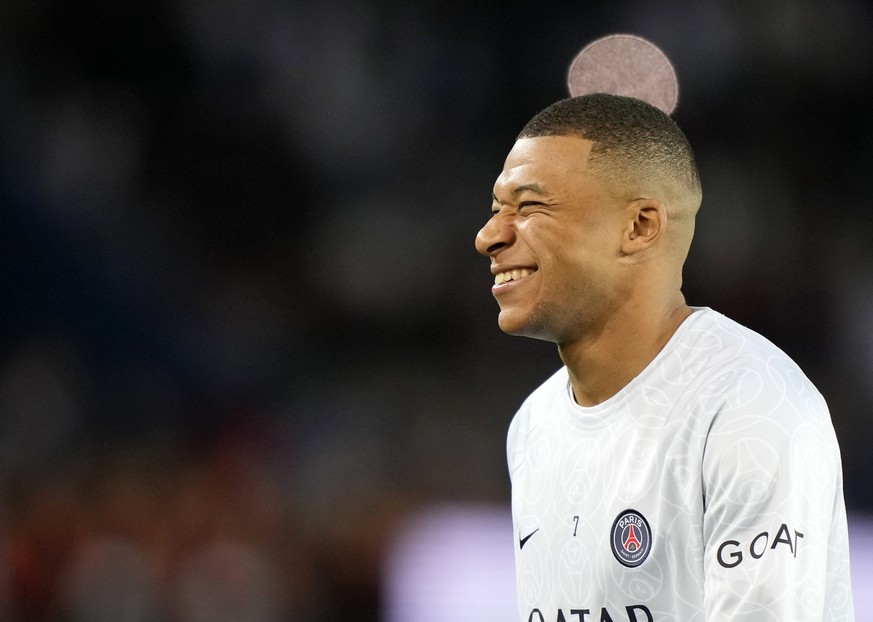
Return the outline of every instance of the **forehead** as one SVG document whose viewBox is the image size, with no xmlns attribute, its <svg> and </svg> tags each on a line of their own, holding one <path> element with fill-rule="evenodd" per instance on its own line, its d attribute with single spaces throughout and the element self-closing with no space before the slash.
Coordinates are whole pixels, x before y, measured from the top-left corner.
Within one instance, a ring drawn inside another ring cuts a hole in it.
<svg viewBox="0 0 873 622">
<path fill-rule="evenodd" d="M 518 139 L 510 151 L 505 161 L 503 169 L 495 184 L 495 193 L 498 189 L 511 191 L 515 187 L 532 184 L 544 185 L 565 184 L 574 179 L 581 181 L 588 166 L 588 160 L 593 144 L 590 140 L 574 136 L 544 136 Z"/>
</svg>

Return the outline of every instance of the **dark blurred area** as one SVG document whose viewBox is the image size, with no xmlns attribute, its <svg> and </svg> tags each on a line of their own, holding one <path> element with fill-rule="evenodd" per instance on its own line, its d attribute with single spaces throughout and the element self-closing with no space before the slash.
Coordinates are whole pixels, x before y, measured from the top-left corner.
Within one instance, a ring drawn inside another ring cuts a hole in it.
<svg viewBox="0 0 873 622">
<path fill-rule="evenodd" d="M 674 115 L 698 153 L 705 199 L 685 276 L 688 303 L 717 309 L 766 335 L 797 360 L 827 398 L 842 446 L 847 504 L 851 513 L 873 513 L 873 253 L 868 185 L 873 165 L 873 9 L 868 2 L 566 2 L 546 6 L 509 0 L 486 10 L 475 3 L 240 0 L 121 3 L 102 0 L 0 2 L 0 285 L 0 499 L 0 620 L 326 621 L 379 619 L 381 560 L 393 527 L 414 510 L 436 502 L 509 504 L 504 449 L 506 426 L 521 400 L 560 364 L 552 345 L 507 337 L 498 330 L 486 261 L 473 248 L 473 236 L 489 214 L 491 187 L 517 131 L 537 110 L 566 95 L 565 71 L 578 50 L 596 37 L 623 31 L 647 37 L 668 53 L 680 77 L 680 104 Z"/>
</svg>

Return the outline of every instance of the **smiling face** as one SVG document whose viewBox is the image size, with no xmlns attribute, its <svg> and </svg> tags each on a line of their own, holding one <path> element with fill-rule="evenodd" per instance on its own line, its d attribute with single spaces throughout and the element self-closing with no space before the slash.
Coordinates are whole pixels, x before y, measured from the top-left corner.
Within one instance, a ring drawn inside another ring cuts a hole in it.
<svg viewBox="0 0 873 622">
<path fill-rule="evenodd" d="M 625 201 L 608 193 L 605 186 L 586 170 L 593 141 L 573 136 L 545 136 L 519 139 L 512 148 L 493 190 L 492 216 L 476 237 L 476 250 L 490 258 L 495 281 L 492 291 L 500 307 L 498 324 L 507 333 L 552 341 L 561 345 L 595 332 L 618 307 L 625 295 L 622 283 L 621 243 L 627 231 Z"/>
</svg>

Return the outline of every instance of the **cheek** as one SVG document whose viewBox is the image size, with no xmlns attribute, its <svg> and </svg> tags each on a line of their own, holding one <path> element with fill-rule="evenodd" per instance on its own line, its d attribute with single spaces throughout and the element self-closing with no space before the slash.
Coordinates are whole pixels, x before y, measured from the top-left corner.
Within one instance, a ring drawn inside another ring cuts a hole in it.
<svg viewBox="0 0 873 622">
<path fill-rule="evenodd" d="M 610 263 L 598 254 L 584 251 L 579 251 L 556 259 L 553 269 L 547 271 L 549 276 L 545 281 L 550 298 L 560 302 L 561 306 L 572 308 L 582 306 L 590 308 L 608 296 L 613 287 L 613 281 L 611 274 Z"/>
</svg>

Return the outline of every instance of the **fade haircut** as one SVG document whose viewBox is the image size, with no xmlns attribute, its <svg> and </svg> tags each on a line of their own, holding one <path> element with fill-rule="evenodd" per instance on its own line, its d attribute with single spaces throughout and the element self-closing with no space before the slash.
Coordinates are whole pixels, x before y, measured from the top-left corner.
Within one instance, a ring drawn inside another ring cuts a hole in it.
<svg viewBox="0 0 873 622">
<path fill-rule="evenodd" d="M 701 199 L 701 185 L 692 149 L 685 135 L 675 122 L 661 110 L 639 99 L 602 93 L 596 93 L 560 100 L 547 107 L 532 118 L 521 131 L 517 139 L 550 136 L 576 136 L 593 141 L 588 163 L 588 171 L 617 188 L 629 191 L 640 189 L 649 190 L 661 188 L 673 196 L 663 198 L 677 202 L 693 215 L 699 207 Z"/>
</svg>

